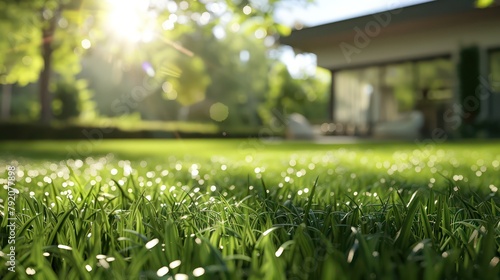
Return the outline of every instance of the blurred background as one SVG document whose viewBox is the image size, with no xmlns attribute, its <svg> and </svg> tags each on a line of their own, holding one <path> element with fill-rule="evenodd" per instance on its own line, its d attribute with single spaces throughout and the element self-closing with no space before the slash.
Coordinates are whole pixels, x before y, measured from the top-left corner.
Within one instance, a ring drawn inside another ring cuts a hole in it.
<svg viewBox="0 0 500 280">
<path fill-rule="evenodd" d="M 344 136 L 378 138 L 432 138 L 497 137 L 500 133 L 500 113 L 496 109 L 500 103 L 500 23 L 498 2 L 479 0 L 396 1 L 256 0 L 205 0 L 195 1 L 161 0 L 138 1 L 130 0 L 0 0 L 0 139 L 77 139 L 177 137 L 270 137 L 307 138 Z"/>
</svg>

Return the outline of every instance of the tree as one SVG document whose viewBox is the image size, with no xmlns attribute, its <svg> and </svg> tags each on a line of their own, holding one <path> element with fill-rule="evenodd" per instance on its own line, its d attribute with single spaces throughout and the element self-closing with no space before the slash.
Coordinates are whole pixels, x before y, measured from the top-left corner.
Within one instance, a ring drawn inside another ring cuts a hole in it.
<svg viewBox="0 0 500 280">
<path fill-rule="evenodd" d="M 30 29 L 27 39 L 26 51 L 33 54 L 33 60 L 43 62 L 39 70 L 39 96 L 41 109 L 40 120 L 46 124 L 52 119 L 50 86 L 53 72 L 63 79 L 73 79 L 75 74 L 80 71 L 80 58 L 84 50 L 99 42 L 99 31 L 114 32 L 103 28 L 104 19 L 109 16 L 108 1 L 86 0 L 18 0 L 14 1 L 0 0 L 0 4 L 4 7 L 3 11 L 8 14 L 23 14 L 23 17 L 14 16 L 0 21 L 8 22 L 10 27 L 4 31 L 18 36 L 20 32 L 15 28 L 22 25 Z M 178 51 L 179 55 L 186 55 L 191 58 L 195 54 L 183 47 L 176 41 L 181 35 L 191 31 L 197 26 L 211 28 L 221 24 L 227 24 L 227 19 L 234 23 L 242 25 L 250 19 L 254 21 L 255 33 L 258 29 L 259 36 L 271 36 L 288 33 L 291 29 L 274 23 L 272 18 L 275 7 L 285 0 L 253 1 L 244 0 L 238 1 L 229 0 L 213 1 L 177 1 L 169 1 L 167 6 L 163 1 L 148 1 L 147 14 L 156 20 L 155 29 L 151 30 L 157 42 L 161 42 L 164 48 L 170 48 Z M 196 65 L 191 74 L 200 75 L 207 66 L 197 58 L 192 58 L 192 66 Z M 141 47 L 145 52 L 137 56 L 146 57 L 150 56 L 148 52 L 154 44 L 143 42 Z M 172 63 L 178 63 L 177 69 L 187 66 L 183 59 L 179 58 Z M 201 90 L 192 88 L 186 94 L 200 94 L 204 86 L 200 86 Z M 15 68 L 19 61 L 14 62 L 9 67 L 1 60 L 3 68 Z M 155 65 L 153 61 L 160 61 L 151 56 L 153 66 L 159 69 L 163 65 Z M 21 20 L 28 20 L 31 24 L 22 24 Z M 187 102 L 190 98 L 180 98 L 181 102 Z M 121 1 L 119 6 L 124 6 L 128 1 Z M 206 79 L 202 77 L 203 84 L 208 85 Z M 186 76 L 191 72 L 186 68 Z M 18 83 L 18 78 L 12 81 Z M 296 0 L 300 2 L 308 0 Z"/>
<path fill-rule="evenodd" d="M 41 39 L 35 29 L 31 28 L 32 22 L 28 12 L 10 2 L 0 2 L 0 41 L 0 83 L 2 86 L 2 97 L 1 118 L 5 120 L 9 118 L 10 114 L 10 104 L 12 84 L 18 83 L 21 87 L 38 79 L 38 75 L 43 63 L 36 49 L 31 46 L 35 45 L 39 45 Z M 11 31 L 16 30 L 16 32 Z"/>
<path fill-rule="evenodd" d="M 476 6 L 480 8 L 485 8 L 490 6 L 495 3 L 495 0 L 476 0 Z"/>
<path fill-rule="evenodd" d="M 143 52 L 154 55 L 142 55 L 135 53 L 135 63 L 148 62 L 155 71 L 155 78 L 159 76 L 167 81 L 163 86 L 165 99 L 178 101 L 183 107 L 179 116 L 186 116 L 190 106 L 201 101 L 223 102 L 235 109 L 230 110 L 230 114 L 246 115 L 247 121 L 258 124 L 258 116 L 254 113 L 266 92 L 267 68 L 266 49 L 263 42 L 266 37 L 272 41 L 277 34 L 289 32 L 289 28 L 275 24 L 272 20 L 272 10 L 278 1 L 271 1 L 267 4 L 254 6 L 249 1 L 242 1 L 236 4 L 232 1 L 205 1 L 191 2 L 179 1 L 170 8 L 152 7 L 158 11 L 157 21 L 162 28 L 153 30 L 158 39 L 148 44 L 142 42 L 136 43 Z M 122 49 L 117 48 L 116 55 L 129 56 Z M 238 119 L 232 116 L 231 120 Z"/>
<path fill-rule="evenodd" d="M 74 75 L 80 71 L 79 56 L 83 48 L 80 44 L 82 39 L 91 30 L 87 20 L 90 16 L 90 13 L 85 12 L 82 5 L 91 5 L 93 1 L 63 0 L 28 0 L 8 1 L 4 0 L 0 2 L 4 6 L 3 12 L 10 16 L 2 17 L 3 24 L 9 26 L 4 31 L 12 38 L 23 37 L 22 41 L 15 42 L 15 48 L 29 54 L 30 60 L 36 63 L 36 67 L 30 67 L 30 69 L 22 69 L 23 60 L 17 60 L 10 63 L 11 69 L 20 69 L 16 72 L 11 70 L 8 75 L 11 83 L 24 83 L 33 81 L 34 73 L 38 74 L 40 106 L 41 107 L 40 120 L 46 124 L 52 119 L 51 100 L 49 89 L 53 70 L 64 78 L 72 79 Z M 4 67 L 10 64 L 3 62 Z"/>
</svg>

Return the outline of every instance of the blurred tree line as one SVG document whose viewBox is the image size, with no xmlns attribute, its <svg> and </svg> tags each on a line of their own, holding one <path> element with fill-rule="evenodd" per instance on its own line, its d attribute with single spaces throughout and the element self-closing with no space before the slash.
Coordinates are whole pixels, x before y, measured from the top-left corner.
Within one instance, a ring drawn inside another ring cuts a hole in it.
<svg viewBox="0 0 500 280">
<path fill-rule="evenodd" d="M 143 120 L 216 122 L 223 126 L 258 126 L 293 112 L 301 113 L 313 121 L 324 121 L 327 115 L 327 95 L 330 77 L 326 70 L 320 69 L 313 73 L 305 72 L 293 75 L 279 58 L 280 49 L 276 42 L 279 36 L 286 36 L 291 29 L 273 21 L 273 11 L 284 0 L 257 1 L 233 0 L 217 1 L 150 1 L 140 16 L 144 17 L 139 28 L 143 37 L 133 41 L 116 33 L 108 23 L 109 15 L 112 11 L 111 1 L 83 0 L 0 0 L 0 83 L 2 87 L 2 117 L 28 121 L 37 119 L 47 123 L 53 119 L 95 121 L 100 118 L 128 117 Z M 303 4 L 308 1 L 297 0 L 293 4 Z"/>
</svg>

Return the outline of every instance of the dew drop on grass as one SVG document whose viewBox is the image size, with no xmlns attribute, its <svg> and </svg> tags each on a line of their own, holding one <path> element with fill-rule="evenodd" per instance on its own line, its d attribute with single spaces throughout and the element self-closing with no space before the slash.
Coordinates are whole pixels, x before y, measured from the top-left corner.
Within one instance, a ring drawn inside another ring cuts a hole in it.
<svg viewBox="0 0 500 280">
<path fill-rule="evenodd" d="M 490 262 L 489 265 L 492 267 L 496 267 L 500 261 L 500 258 L 498 257 L 493 257 Z"/>
<path fill-rule="evenodd" d="M 189 276 L 185 274 L 176 274 L 174 277 L 175 280 L 188 280 L 189 278 Z"/>
<path fill-rule="evenodd" d="M 79 159 L 74 162 L 74 166 L 77 168 L 81 168 L 83 165 L 83 161 Z"/>
<path fill-rule="evenodd" d="M 174 269 L 180 266 L 181 265 L 181 261 L 179 260 L 174 260 L 176 261 L 172 261 L 169 265 L 170 268 L 173 269 Z"/>
<path fill-rule="evenodd" d="M 275 252 L 275 256 L 277 257 L 280 257 L 284 250 L 284 248 L 283 247 L 279 247 L 279 249 Z"/>
<path fill-rule="evenodd" d="M 72 248 L 66 245 L 63 245 L 59 244 L 58 247 L 59 249 L 68 250 L 72 250 Z"/>
<path fill-rule="evenodd" d="M 354 245 L 353 248 L 351 248 L 348 254 L 347 261 L 349 263 L 351 263 L 354 257 L 355 249 Z M 359 241 L 355 240 L 355 244 L 357 244 L 357 242 Z"/>
<path fill-rule="evenodd" d="M 35 269 L 34 269 L 30 267 L 29 267 L 27 268 L 26 269 L 26 274 L 29 275 L 34 275 L 36 273 Z"/>
<path fill-rule="evenodd" d="M 98 264 L 99 262 L 100 266 L 106 269 L 108 269 L 110 266 L 108 262 L 104 259 L 99 259 Z"/>
<path fill-rule="evenodd" d="M 195 268 L 193 271 L 193 276 L 195 277 L 199 277 L 205 274 L 205 269 L 201 267 L 197 267 L 199 268 Z"/>
<path fill-rule="evenodd" d="M 156 239 L 153 239 L 150 241 L 146 243 L 146 246 L 145 244 L 146 249 L 150 249 L 157 245 L 159 243 L 159 239 L 158 238 L 154 238 Z"/>
<path fill-rule="evenodd" d="M 425 244 L 423 242 L 419 242 L 412 250 L 414 253 L 417 252 L 425 247 Z"/>
<path fill-rule="evenodd" d="M 161 268 L 157 270 L 157 275 L 158 277 L 162 277 L 166 275 L 169 271 L 169 268 L 165 266 L 161 267 Z"/>
</svg>

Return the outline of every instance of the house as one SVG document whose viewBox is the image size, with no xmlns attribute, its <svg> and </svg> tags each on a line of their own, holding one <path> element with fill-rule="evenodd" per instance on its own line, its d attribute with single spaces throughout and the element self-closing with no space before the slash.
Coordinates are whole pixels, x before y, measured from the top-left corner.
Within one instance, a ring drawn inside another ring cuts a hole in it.
<svg viewBox="0 0 500 280">
<path fill-rule="evenodd" d="M 500 6 L 497 2 L 486 8 L 476 8 L 475 0 L 438 0 L 318 26 L 294 30 L 289 37 L 282 38 L 280 43 L 292 46 L 297 50 L 316 54 L 318 66 L 329 69 L 332 74 L 330 113 L 331 121 L 329 128 L 340 134 L 348 134 L 401 136 L 442 137 L 467 133 L 476 136 L 478 128 L 484 128 L 492 134 L 500 122 Z"/>
</svg>

